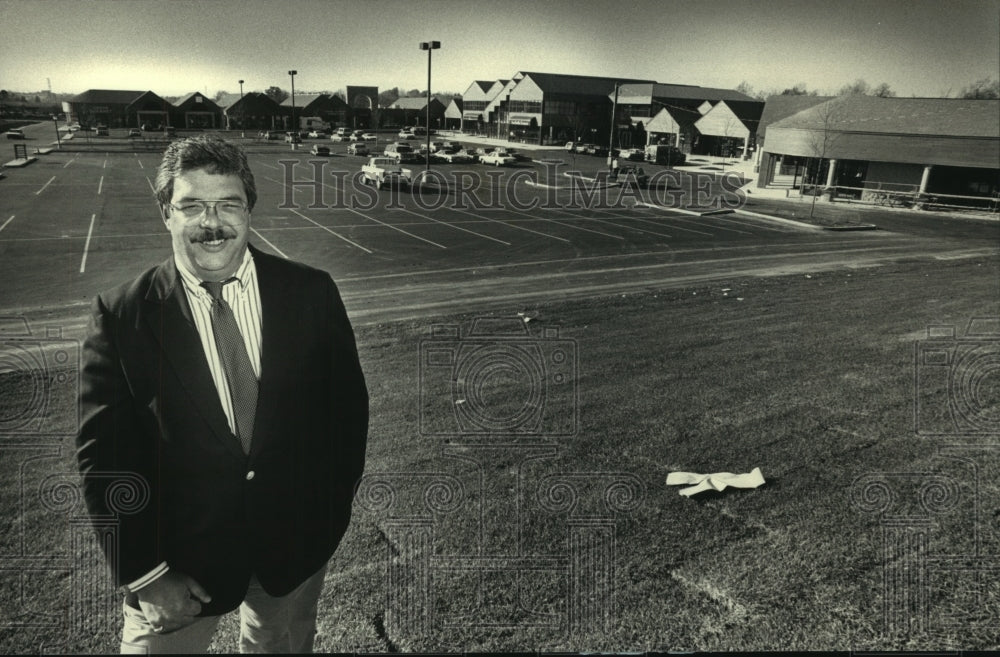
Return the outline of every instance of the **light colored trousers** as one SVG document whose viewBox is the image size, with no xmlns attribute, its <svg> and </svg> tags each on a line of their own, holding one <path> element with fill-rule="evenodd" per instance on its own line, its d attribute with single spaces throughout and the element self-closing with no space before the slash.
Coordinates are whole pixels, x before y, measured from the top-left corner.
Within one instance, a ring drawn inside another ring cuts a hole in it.
<svg viewBox="0 0 1000 657">
<path fill-rule="evenodd" d="M 325 565 L 291 593 L 281 597 L 272 597 L 263 590 L 255 577 L 251 578 L 249 589 L 240 609 L 240 653 L 311 653 L 316 632 L 317 605 L 327 569 Z M 142 612 L 123 603 L 124 624 L 121 650 L 122 654 L 206 653 L 221 616 L 201 617 L 190 625 L 166 634 L 156 634 Z"/>
</svg>

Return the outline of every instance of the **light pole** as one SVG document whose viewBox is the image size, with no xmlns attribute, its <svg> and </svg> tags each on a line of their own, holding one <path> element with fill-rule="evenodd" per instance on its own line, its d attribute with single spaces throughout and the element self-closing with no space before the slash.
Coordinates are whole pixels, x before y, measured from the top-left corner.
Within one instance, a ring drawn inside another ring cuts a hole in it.
<svg viewBox="0 0 1000 657">
<path fill-rule="evenodd" d="M 297 70 L 291 70 L 287 72 L 291 78 L 291 97 L 292 101 L 291 120 L 291 128 L 297 132 L 297 128 L 295 126 L 295 102 L 294 81 L 294 77 L 297 73 Z M 293 146 L 294 148 L 294 141 Z"/>
<path fill-rule="evenodd" d="M 431 60 L 432 50 L 439 49 L 441 45 L 439 41 L 420 42 L 420 49 L 426 50 L 428 54 L 427 93 L 426 124 L 427 142 L 425 179 L 429 173 L 430 167 L 430 128 L 431 96 Z"/>
<path fill-rule="evenodd" d="M 57 148 L 61 151 L 61 142 L 58 125 L 58 120 L 57 116 L 53 113 L 52 117 L 56 131 L 57 143 Z"/>
<path fill-rule="evenodd" d="M 243 88 L 244 80 L 240 79 L 238 82 L 240 86 L 240 117 L 241 137 L 245 139 L 245 109 L 243 105 L 243 101 L 244 97 L 243 92 Z"/>
</svg>

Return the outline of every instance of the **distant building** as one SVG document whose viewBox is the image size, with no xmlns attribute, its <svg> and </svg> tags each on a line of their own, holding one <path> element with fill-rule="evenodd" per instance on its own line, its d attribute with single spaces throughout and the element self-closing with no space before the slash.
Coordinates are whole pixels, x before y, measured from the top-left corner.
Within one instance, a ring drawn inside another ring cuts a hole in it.
<svg viewBox="0 0 1000 657">
<path fill-rule="evenodd" d="M 721 143 L 727 143 L 738 135 L 725 135 L 727 127 L 747 141 L 752 142 L 764 103 L 735 90 L 676 84 L 643 83 L 620 85 L 618 100 L 619 110 L 627 116 L 633 128 L 632 143 L 670 143 L 686 151 L 706 154 L 722 150 Z M 700 123 L 706 132 L 699 131 L 698 123 L 716 107 L 720 101 L 726 102 L 725 108 L 718 108 L 717 114 Z M 727 113 L 727 109 L 735 115 L 735 120 L 744 126 L 742 130 Z"/>
<path fill-rule="evenodd" d="M 174 106 L 163 98 L 150 91 L 110 90 L 91 89 L 69 99 L 68 123 L 76 121 L 85 126 L 104 125 L 110 127 L 139 127 L 144 124 L 153 127 L 159 127 L 170 125 Z"/>
<path fill-rule="evenodd" d="M 462 95 L 462 113 L 460 130 L 474 134 L 480 132 L 485 121 L 485 111 L 491 100 L 499 93 L 506 81 L 477 80 L 473 82 Z"/>
<path fill-rule="evenodd" d="M 444 125 L 447 129 L 460 130 L 462 126 L 464 99 L 460 97 L 454 97 L 446 108 L 444 116 Z"/>
<path fill-rule="evenodd" d="M 723 100 L 712 104 L 702 116 L 694 122 L 694 127 L 697 132 L 697 143 L 692 144 L 691 153 L 729 157 L 743 154 L 747 148 L 753 146 L 763 109 L 765 103 L 758 101 Z"/>
<path fill-rule="evenodd" d="M 572 140 L 606 143 L 610 134 L 612 99 L 616 85 L 650 82 L 643 80 L 520 71 L 512 79 L 486 108 L 494 136 L 517 141 L 542 144 L 557 144 Z"/>
<path fill-rule="evenodd" d="M 814 184 L 826 187 L 837 186 L 837 195 L 849 195 L 869 201 L 886 192 L 909 192 L 935 195 L 957 206 L 1000 195 L 1000 100 L 982 100 L 923 98 L 884 98 L 856 95 L 831 98 L 808 97 L 794 100 L 779 96 L 769 98 L 761 122 L 762 140 L 757 186 Z"/>
<path fill-rule="evenodd" d="M 188 129 L 218 129 L 224 126 L 224 120 L 222 108 L 211 99 L 198 92 L 193 92 L 174 101 L 173 115 L 176 120 L 172 122 L 176 127 Z"/>
<path fill-rule="evenodd" d="M 281 107 L 272 98 L 261 92 L 246 92 L 241 99 L 240 94 L 227 94 L 219 99 L 218 103 L 222 109 L 224 116 L 224 124 L 227 129 L 272 130 L 283 128 L 283 113 Z"/>
<path fill-rule="evenodd" d="M 377 127 L 373 125 L 375 112 L 379 110 L 378 100 L 379 96 L 378 86 L 347 86 L 346 89 L 349 127 L 360 129 L 372 127 Z"/>
<path fill-rule="evenodd" d="M 394 123 L 401 125 L 416 125 L 427 126 L 427 100 L 425 95 L 420 97 L 400 98 L 389 106 L 387 113 L 392 119 Z M 430 127 L 436 129 L 442 126 L 446 107 L 438 98 L 432 97 L 430 101 Z"/>
<path fill-rule="evenodd" d="M 295 119 L 299 129 L 312 129 L 314 122 L 328 123 L 332 127 L 347 126 L 349 112 L 348 104 L 341 97 L 331 94 L 295 94 Z M 290 121 L 293 98 L 289 97 L 281 103 L 282 110 Z"/>
</svg>

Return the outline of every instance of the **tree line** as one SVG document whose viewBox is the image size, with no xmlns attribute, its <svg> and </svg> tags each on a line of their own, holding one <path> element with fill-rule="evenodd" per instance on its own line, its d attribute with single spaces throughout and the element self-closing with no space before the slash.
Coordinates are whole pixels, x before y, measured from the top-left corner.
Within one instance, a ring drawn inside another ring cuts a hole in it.
<svg viewBox="0 0 1000 657">
<path fill-rule="evenodd" d="M 801 95 L 808 96 L 829 95 L 836 96 L 863 95 L 888 98 L 898 96 L 888 83 L 882 82 L 874 86 L 870 85 L 866 80 L 859 78 L 852 83 L 843 85 L 833 93 L 821 93 L 816 89 L 808 89 L 806 83 L 800 82 L 791 87 L 780 90 L 776 88 L 755 90 L 751 84 L 745 80 L 738 85 L 735 90 L 759 100 L 766 100 L 767 97 L 775 95 Z M 963 87 L 954 97 L 964 99 L 1000 99 L 1000 80 L 994 80 L 987 77 L 974 81 Z M 940 96 L 946 98 L 952 97 L 950 88 Z"/>
</svg>

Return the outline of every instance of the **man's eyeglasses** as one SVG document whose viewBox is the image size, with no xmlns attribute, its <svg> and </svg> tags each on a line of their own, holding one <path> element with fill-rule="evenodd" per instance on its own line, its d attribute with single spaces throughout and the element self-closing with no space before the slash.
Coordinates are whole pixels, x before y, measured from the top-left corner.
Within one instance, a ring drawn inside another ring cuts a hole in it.
<svg viewBox="0 0 1000 657">
<path fill-rule="evenodd" d="M 189 220 L 197 219 L 204 215 L 211 206 L 219 217 L 225 219 L 241 219 L 248 210 L 247 204 L 234 200 L 189 200 L 179 204 L 167 203 L 171 208 L 177 211 Z"/>
</svg>

